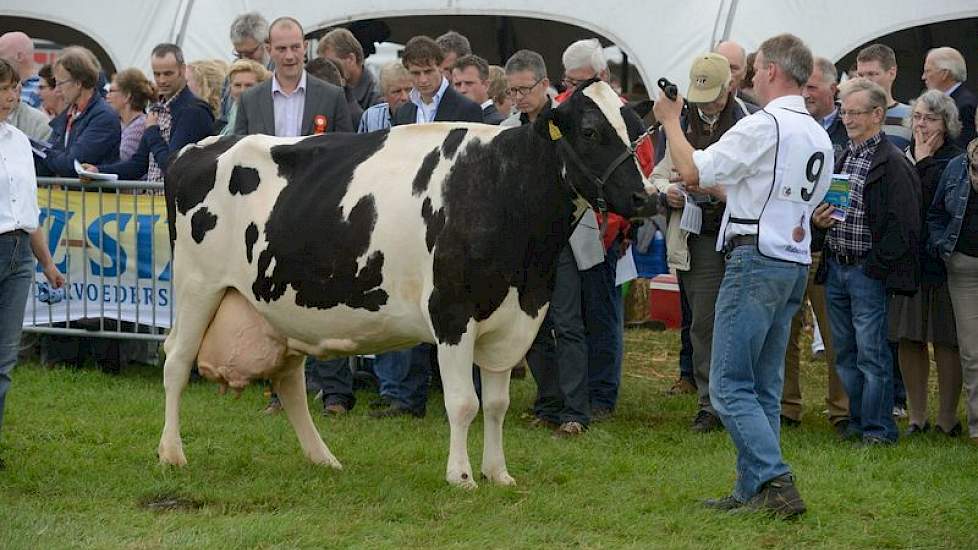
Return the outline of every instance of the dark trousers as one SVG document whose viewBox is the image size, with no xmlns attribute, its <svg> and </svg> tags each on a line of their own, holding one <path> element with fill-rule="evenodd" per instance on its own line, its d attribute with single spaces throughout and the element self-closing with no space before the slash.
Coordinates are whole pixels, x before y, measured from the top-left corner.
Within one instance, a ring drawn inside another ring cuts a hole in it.
<svg viewBox="0 0 978 550">
<path fill-rule="evenodd" d="M 617 403 L 622 372 L 623 342 L 623 313 L 624 307 L 621 289 L 615 284 L 618 255 L 618 241 L 608 250 L 604 261 L 580 273 L 581 282 L 583 314 L 588 354 L 589 396 L 592 409 L 614 410 Z"/>
<path fill-rule="evenodd" d="M 694 375 L 693 358 L 693 349 L 691 336 L 692 312 L 684 286 L 681 278 L 678 278 L 678 284 L 680 292 L 681 312 L 681 347 L 679 357 L 679 365 L 680 377 L 686 379 L 695 384 Z"/>
<path fill-rule="evenodd" d="M 343 358 L 327 360 L 319 360 L 313 357 L 307 357 L 305 368 L 306 372 L 307 388 L 314 390 L 323 390 L 323 405 L 340 404 L 349 410 L 355 406 L 356 400 L 353 389 L 353 372 L 351 368 L 351 358 Z"/>
<path fill-rule="evenodd" d="M 591 414 L 588 389 L 588 356 L 581 304 L 581 278 L 570 247 L 566 245 L 558 259 L 555 287 L 547 315 L 526 357 L 527 362 L 538 388 L 534 411 L 537 417 L 556 423 L 575 421 L 587 425 Z"/>
</svg>

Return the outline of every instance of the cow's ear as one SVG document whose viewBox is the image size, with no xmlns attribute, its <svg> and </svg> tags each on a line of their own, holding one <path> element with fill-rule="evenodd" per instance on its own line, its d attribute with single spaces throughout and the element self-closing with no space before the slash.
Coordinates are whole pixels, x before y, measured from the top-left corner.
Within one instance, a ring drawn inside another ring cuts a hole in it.
<svg viewBox="0 0 978 550">
<path fill-rule="evenodd" d="M 559 113 L 557 109 L 553 108 L 544 108 L 539 114 L 534 122 L 534 129 L 541 137 L 555 141 L 563 137 L 563 133 L 560 128 L 559 121 Z"/>
</svg>

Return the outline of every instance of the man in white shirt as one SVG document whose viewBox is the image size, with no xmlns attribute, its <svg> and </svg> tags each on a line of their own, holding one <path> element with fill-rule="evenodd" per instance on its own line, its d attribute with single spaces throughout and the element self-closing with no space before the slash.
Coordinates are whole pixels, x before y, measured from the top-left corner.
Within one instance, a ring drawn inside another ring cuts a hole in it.
<svg viewBox="0 0 978 550">
<path fill-rule="evenodd" d="M 39 210 L 37 202 L 36 178 L 31 147 L 27 137 L 6 121 L 17 104 L 19 77 L 13 65 L 0 58 L 0 429 L 2 425 L 6 394 L 11 382 L 10 374 L 16 363 L 26 302 L 34 276 L 34 255 L 40 261 L 45 276 L 52 287 L 61 288 L 65 280 L 52 260 L 43 231 L 39 227 Z M 0 456 L 0 470 L 6 467 Z"/>
<path fill-rule="evenodd" d="M 738 450 L 737 481 L 731 496 L 704 502 L 708 507 L 725 510 L 765 511 L 787 519 L 807 510 L 780 450 L 780 401 L 783 382 L 783 361 L 791 319 L 802 302 L 810 263 L 811 215 L 828 188 L 833 158 L 831 143 L 821 126 L 807 113 L 801 92 L 812 71 L 813 55 L 799 38 L 785 33 L 762 42 L 755 61 L 754 90 L 765 109 L 738 121 L 719 141 L 703 150 L 694 151 L 680 126 L 681 101 L 660 96 L 653 109 L 669 140 L 671 158 L 688 191 L 699 192 L 722 184 L 727 191 L 727 204 L 717 245 L 727 251 L 726 269 L 717 303 L 710 380 L 710 398 Z"/>
</svg>

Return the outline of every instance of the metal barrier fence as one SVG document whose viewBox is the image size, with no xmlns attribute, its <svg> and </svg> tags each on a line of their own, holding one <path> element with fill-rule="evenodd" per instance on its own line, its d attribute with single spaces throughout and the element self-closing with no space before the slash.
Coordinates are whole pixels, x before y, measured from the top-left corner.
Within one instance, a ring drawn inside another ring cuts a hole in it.
<svg viewBox="0 0 978 550">
<path fill-rule="evenodd" d="M 38 178 L 38 202 L 41 212 L 41 226 L 45 231 L 54 260 L 65 277 L 64 293 L 49 292 L 43 275 L 37 270 L 25 313 L 24 332 L 161 341 L 172 322 L 172 298 L 171 255 L 166 224 L 166 212 L 162 183 L 139 181 L 96 181 L 85 183 L 73 178 Z"/>
</svg>

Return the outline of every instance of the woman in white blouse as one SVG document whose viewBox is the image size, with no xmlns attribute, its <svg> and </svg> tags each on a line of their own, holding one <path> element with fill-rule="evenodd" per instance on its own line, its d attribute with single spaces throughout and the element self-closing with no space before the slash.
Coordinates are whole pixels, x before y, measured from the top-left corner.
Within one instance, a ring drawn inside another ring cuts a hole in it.
<svg viewBox="0 0 978 550">
<path fill-rule="evenodd" d="M 36 179 L 31 148 L 27 136 L 5 121 L 17 104 L 17 85 L 20 79 L 14 67 L 0 58 L 0 430 L 2 426 L 5 397 L 10 384 L 10 374 L 16 362 L 25 307 L 34 273 L 34 257 L 36 256 L 50 285 L 58 289 L 64 285 L 64 278 L 53 262 L 43 232 L 39 227 L 39 209 L 37 204 Z M 2 456 L 0 458 L 0 470 L 5 467 Z"/>
</svg>

